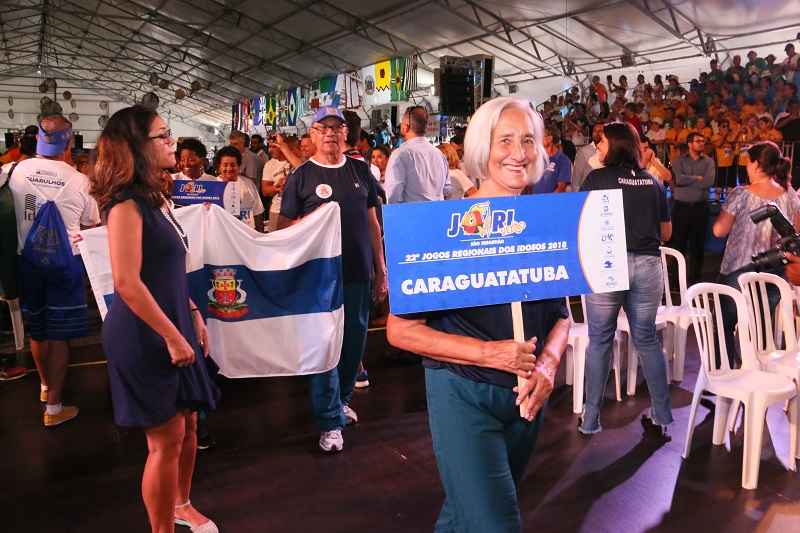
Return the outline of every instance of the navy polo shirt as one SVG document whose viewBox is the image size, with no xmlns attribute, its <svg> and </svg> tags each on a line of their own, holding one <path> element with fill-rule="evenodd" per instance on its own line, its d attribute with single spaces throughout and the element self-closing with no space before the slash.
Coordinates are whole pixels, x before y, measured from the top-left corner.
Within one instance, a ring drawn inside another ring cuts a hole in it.
<svg viewBox="0 0 800 533">
<path fill-rule="evenodd" d="M 379 201 L 369 167 L 365 162 L 345 157 L 339 165 L 326 165 L 310 159 L 295 169 L 287 178 L 282 195 L 281 208 L 281 215 L 289 219 L 297 219 L 310 213 L 323 204 L 334 201 L 340 205 L 341 222 L 343 283 L 371 281 L 373 273 L 373 257 L 369 219 L 369 209 L 379 206 Z"/>
</svg>

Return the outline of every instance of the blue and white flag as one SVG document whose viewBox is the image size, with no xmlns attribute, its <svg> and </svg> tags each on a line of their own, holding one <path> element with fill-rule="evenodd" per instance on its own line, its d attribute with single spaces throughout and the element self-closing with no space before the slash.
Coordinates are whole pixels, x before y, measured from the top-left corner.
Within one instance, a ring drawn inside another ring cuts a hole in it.
<svg viewBox="0 0 800 533">
<path fill-rule="evenodd" d="M 211 355 L 225 377 L 236 378 L 316 374 L 332 369 L 339 361 L 343 335 L 343 293 L 341 269 L 341 235 L 339 205 L 332 201 L 319 208 L 300 223 L 275 233 L 264 235 L 250 228 L 214 205 L 209 208 L 197 205 L 180 209 L 174 213 L 190 239 L 187 269 L 191 296 L 207 319 Z M 79 246 L 99 309 L 104 318 L 113 295 L 113 288 L 106 227 L 83 231 Z"/>
</svg>

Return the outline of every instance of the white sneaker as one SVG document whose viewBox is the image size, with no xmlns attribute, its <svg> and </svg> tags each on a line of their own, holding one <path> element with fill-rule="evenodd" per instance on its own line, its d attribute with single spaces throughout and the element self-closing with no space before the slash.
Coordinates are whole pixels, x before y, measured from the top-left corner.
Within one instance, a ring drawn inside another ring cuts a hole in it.
<svg viewBox="0 0 800 533">
<path fill-rule="evenodd" d="M 341 429 L 336 429 L 328 431 L 320 433 L 319 445 L 320 449 L 326 452 L 339 451 L 343 451 L 343 439 Z"/>
<path fill-rule="evenodd" d="M 345 404 L 343 406 L 343 413 L 346 419 L 346 425 L 352 425 L 358 423 L 358 415 L 349 405 Z"/>
</svg>

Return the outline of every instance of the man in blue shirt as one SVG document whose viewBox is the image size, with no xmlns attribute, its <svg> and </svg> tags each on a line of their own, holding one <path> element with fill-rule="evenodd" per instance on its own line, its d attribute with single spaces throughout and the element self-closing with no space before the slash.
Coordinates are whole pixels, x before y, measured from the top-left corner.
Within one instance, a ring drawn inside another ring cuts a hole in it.
<svg viewBox="0 0 800 533">
<path fill-rule="evenodd" d="M 559 131 L 553 128 L 548 128 L 545 132 L 543 139 L 543 145 L 548 155 L 549 161 L 544 173 L 539 180 L 533 187 L 533 194 L 552 193 L 558 193 L 566 191 L 567 187 L 571 183 L 572 169 L 572 164 L 568 157 L 561 151 L 561 141 Z"/>
<path fill-rule="evenodd" d="M 385 190 L 389 204 L 422 201 L 442 200 L 449 196 L 450 188 L 449 171 L 446 157 L 425 138 L 428 116 L 426 109 L 420 105 L 407 108 L 401 121 L 401 133 L 406 141 L 401 146 L 393 151 L 388 161 L 385 176 Z"/>
</svg>

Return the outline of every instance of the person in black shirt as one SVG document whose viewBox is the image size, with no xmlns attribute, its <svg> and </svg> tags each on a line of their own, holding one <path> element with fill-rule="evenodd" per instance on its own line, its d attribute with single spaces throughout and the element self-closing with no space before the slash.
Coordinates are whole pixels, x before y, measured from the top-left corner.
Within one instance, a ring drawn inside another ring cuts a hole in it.
<svg viewBox="0 0 800 533">
<path fill-rule="evenodd" d="M 283 190 L 278 228 L 287 227 L 323 204 L 332 201 L 339 203 L 341 220 L 343 289 L 344 297 L 344 336 L 340 360 L 336 369 L 311 376 L 311 392 L 314 415 L 321 432 L 319 444 L 322 451 L 341 451 L 343 447 L 342 429 L 346 423 L 356 423 L 358 414 L 348 405 L 353 391 L 357 372 L 365 349 L 372 287 L 378 300 L 386 297 L 386 271 L 380 227 L 376 215 L 379 202 L 375 187 L 375 182 L 366 163 L 343 155 L 342 150 L 347 131 L 342 114 L 336 107 L 324 106 L 315 113 L 311 134 L 316 150 L 314 156 L 296 168 L 288 177 Z"/>
<path fill-rule="evenodd" d="M 553 380 L 566 344 L 569 327 L 564 299 L 522 303 L 526 343 L 514 340 L 510 304 L 495 305 L 402 316 L 390 315 L 387 325 L 387 338 L 393 346 L 422 355 L 424 359 L 429 420 L 436 460 L 446 497 L 434 530 L 484 533 L 521 531 L 521 521 L 516 489 L 533 450 L 542 420 L 542 407 L 553 388 Z M 485 103 L 472 117 L 465 137 L 465 164 L 467 174 L 481 182 L 477 198 L 516 195 L 542 175 L 546 159 L 542 144 L 544 127 L 541 118 L 525 101 L 510 97 L 500 97 Z M 527 400 L 523 419 L 517 406 Z M 517 377 L 527 378 L 520 390 L 517 386 Z"/>
<path fill-rule="evenodd" d="M 605 126 L 603 139 L 598 145 L 598 155 L 605 166 L 590 172 L 580 191 L 622 189 L 629 275 L 629 290 L 587 295 L 587 318 L 589 333 L 589 343 L 586 355 L 585 403 L 579 431 L 584 434 L 601 432 L 600 412 L 610 371 L 611 351 L 620 308 L 624 309 L 629 321 L 634 346 L 639 353 L 652 404 L 651 414 L 642 417 L 644 427 L 667 439 L 667 425 L 673 421 L 666 371 L 661 345 L 656 333 L 655 318 L 663 293 L 663 276 L 660 255 L 660 243 L 670 238 L 671 222 L 664 189 L 655 178 L 641 168 L 639 135 L 629 123 L 612 123 Z"/>
</svg>

